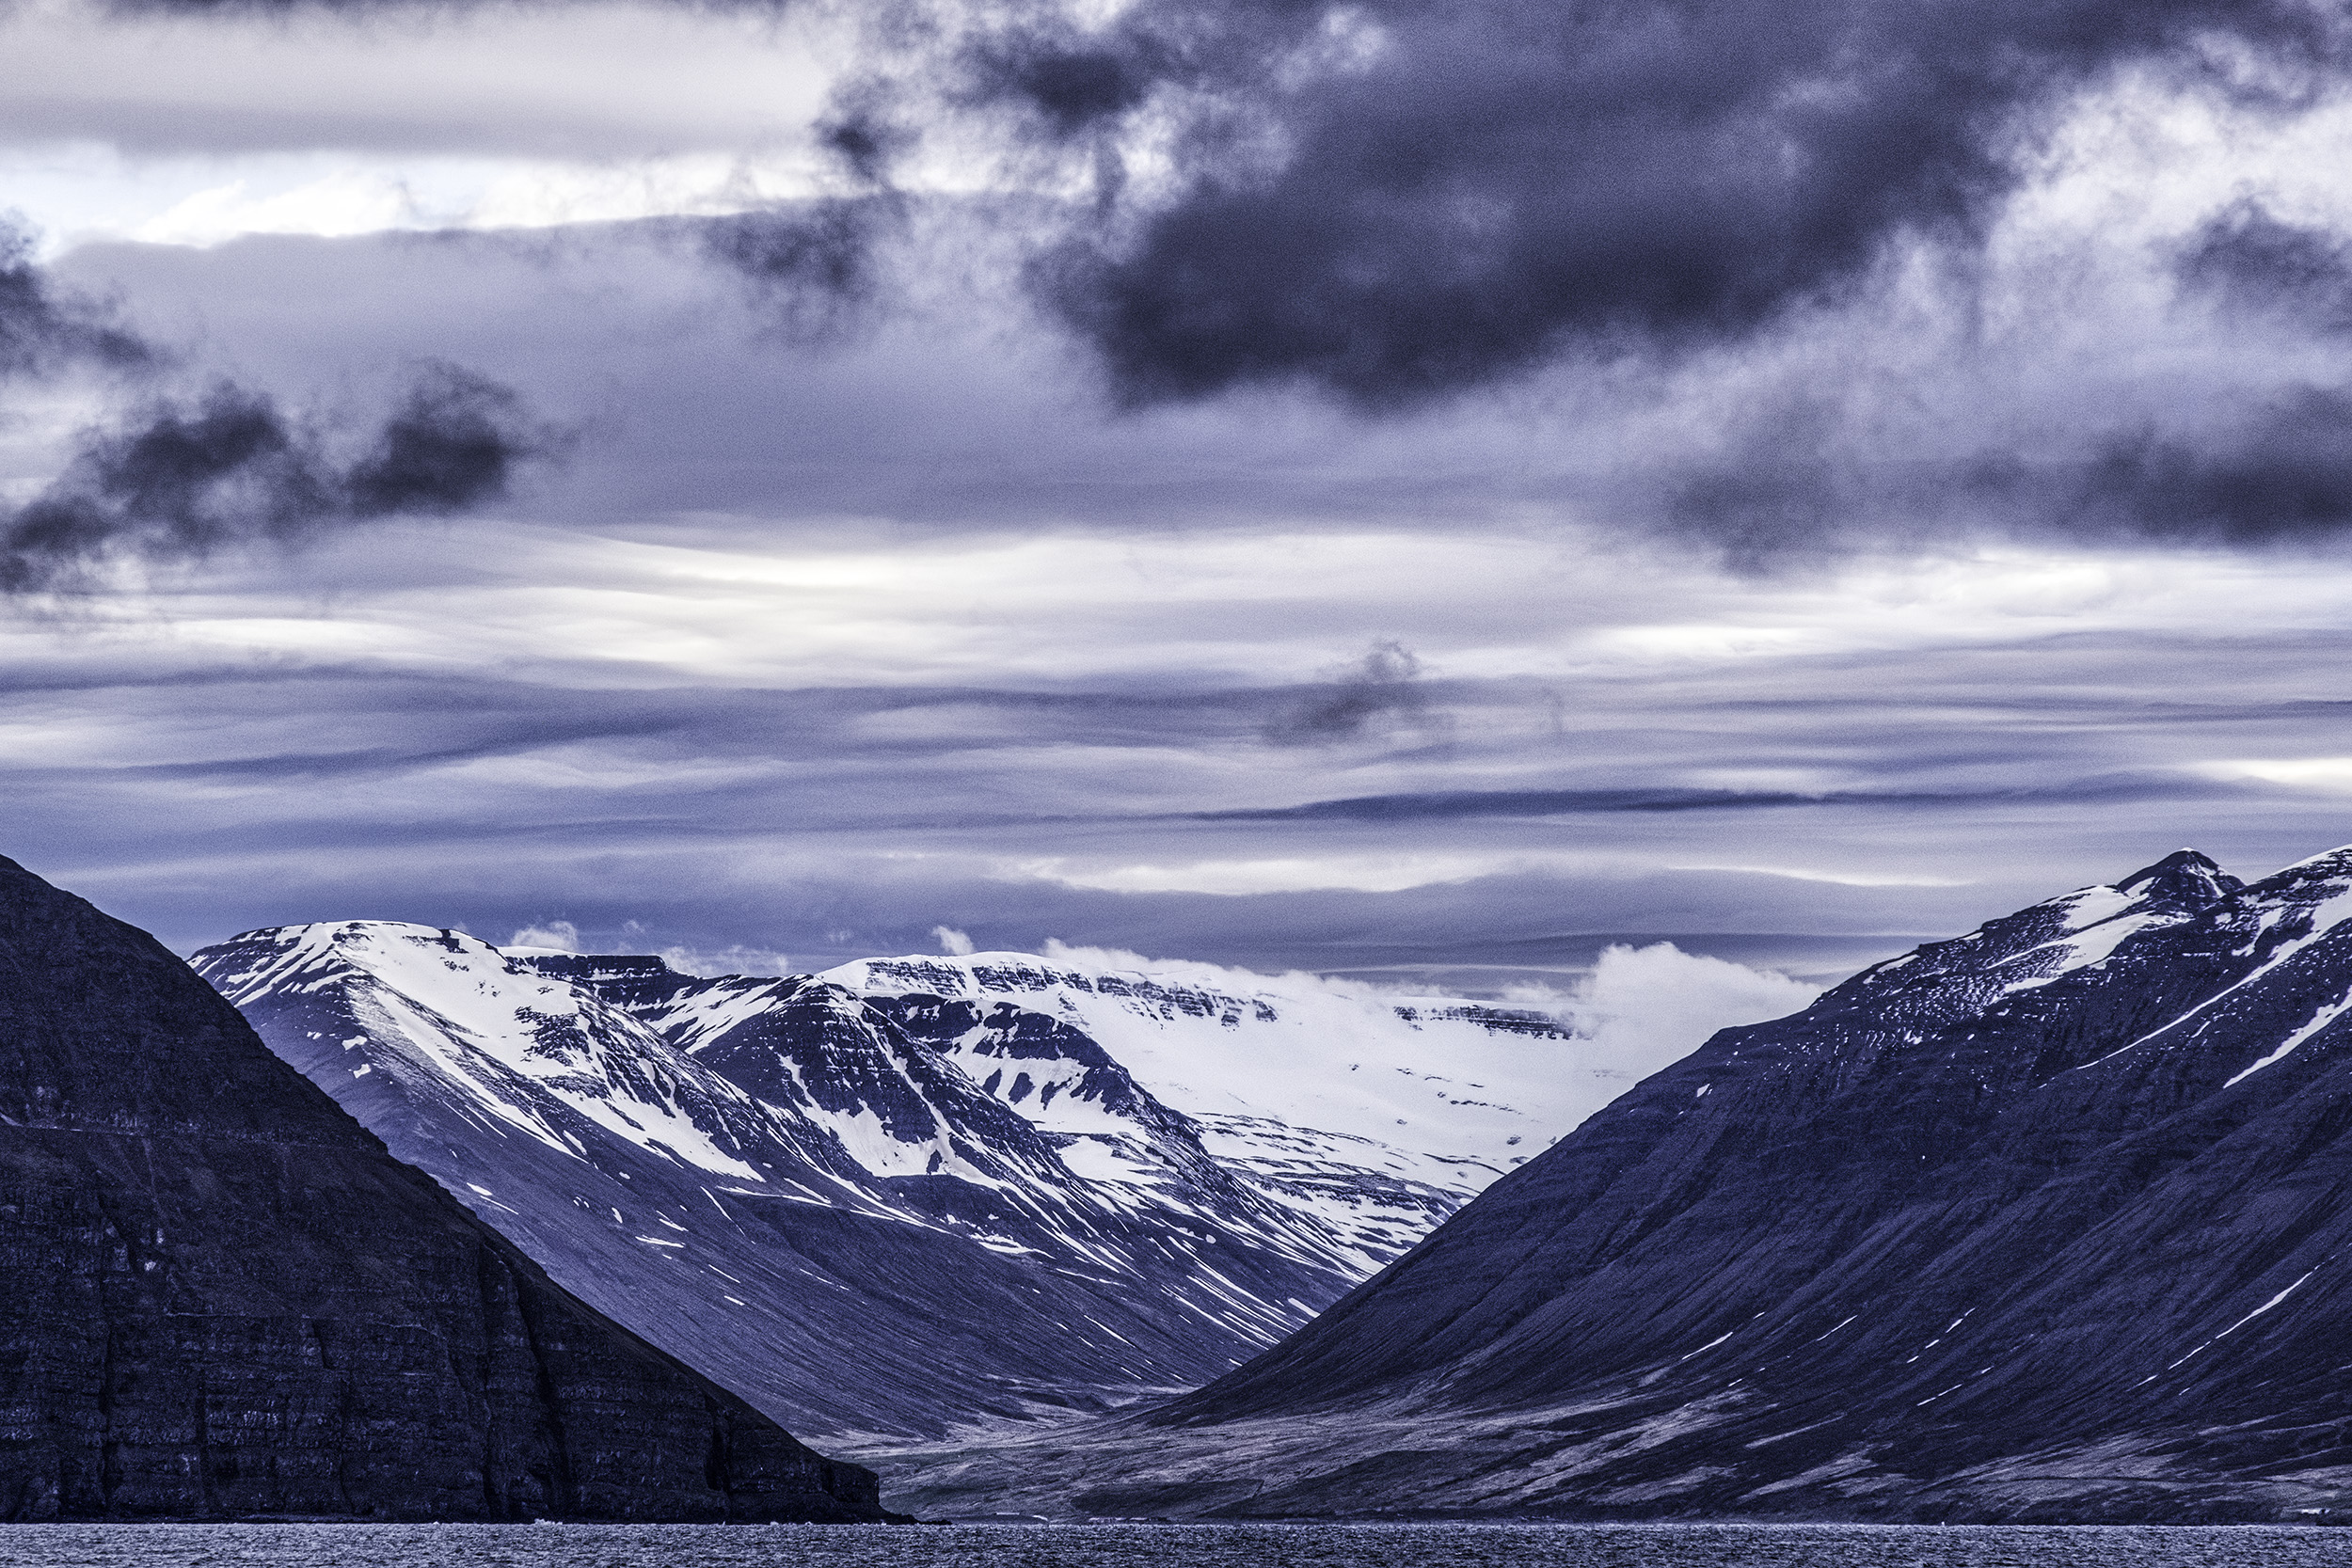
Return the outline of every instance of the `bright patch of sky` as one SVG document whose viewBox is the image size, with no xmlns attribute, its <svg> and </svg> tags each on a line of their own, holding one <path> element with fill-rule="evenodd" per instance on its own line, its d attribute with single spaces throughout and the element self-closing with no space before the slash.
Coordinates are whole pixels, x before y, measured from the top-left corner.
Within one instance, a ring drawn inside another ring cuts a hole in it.
<svg viewBox="0 0 2352 1568">
<path fill-rule="evenodd" d="M 135 159 L 106 146 L 77 144 L 57 148 L 0 150 L 0 182 L 10 205 L 42 231 L 44 254 L 57 255 L 79 244 L 106 241 L 211 246 L 251 233 L 338 237 L 382 231 L 526 228 L 737 212 L 813 193 L 818 184 L 812 157 L 798 151 L 758 158 L 717 151 L 578 162 L 439 155 L 398 156 L 316 151 L 244 153 Z"/>
<path fill-rule="evenodd" d="M 817 24 L 695 8 L 604 4 L 366 18 L 155 15 L 103 18 L 85 8 L 51 0 L 9 8 L 0 24 L 0 199 L 41 230 L 52 253 L 98 238 L 211 245 L 247 232 L 334 236 L 389 230 L 529 226 L 733 211 L 824 186 L 809 126 L 820 112 L 832 71 Z"/>
</svg>

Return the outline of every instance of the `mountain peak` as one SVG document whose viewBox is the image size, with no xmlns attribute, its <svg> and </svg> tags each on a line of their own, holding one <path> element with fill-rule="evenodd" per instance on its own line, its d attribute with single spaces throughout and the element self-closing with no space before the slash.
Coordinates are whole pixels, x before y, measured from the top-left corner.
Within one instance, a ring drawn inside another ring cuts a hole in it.
<svg viewBox="0 0 2352 1568">
<path fill-rule="evenodd" d="M 2148 906 L 2196 908 L 2240 890 L 2245 884 L 2220 868 L 2217 863 L 2194 847 L 2184 847 L 2110 885 L 2118 892 L 2137 895 L 2137 901 Z"/>
<path fill-rule="evenodd" d="M 2342 1470 L 2322 1468 L 2320 1443 L 2341 1444 L 2352 1221 L 2333 1199 L 2352 1148 L 2352 849 L 2337 849 L 2244 888 L 2188 849 L 2112 884 L 2077 890 L 1866 971 L 1800 1015 L 1723 1032 L 1483 1192 L 1397 1263 L 1248 1367 L 1148 1416 L 1152 1440 L 1090 1455 L 1089 1506 L 1244 1516 L 1425 1509 L 1593 1518 L 1764 1515 L 1952 1522 L 2296 1521 L 2333 1516 Z"/>
<path fill-rule="evenodd" d="M 642 1006 L 656 1004 L 696 987 L 696 978 L 673 968 L 664 958 L 655 955 L 587 955 L 551 949 L 510 946 L 497 950 L 509 963 L 526 971 L 592 990 L 606 1000 L 623 1006 Z"/>
</svg>

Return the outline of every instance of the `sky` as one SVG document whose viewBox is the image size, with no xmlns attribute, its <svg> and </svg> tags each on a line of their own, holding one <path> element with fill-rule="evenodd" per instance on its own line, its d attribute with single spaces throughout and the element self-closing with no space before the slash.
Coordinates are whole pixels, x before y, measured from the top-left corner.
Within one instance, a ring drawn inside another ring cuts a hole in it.
<svg viewBox="0 0 2352 1568">
<path fill-rule="evenodd" d="M 256 926 L 366 916 L 544 934 L 724 968 L 813 969 L 866 954 L 1068 944 L 1476 993 L 1580 983 L 1611 943 L 1656 944 L 1816 981 L 2192 844 L 2250 876 L 2352 839 L 2352 28 L 2339 6 L 2202 0 L 832 0 L 616 4 L 595 0 L 17 0 L 0 25 L 0 740 L 9 856 L 186 950 Z"/>
</svg>

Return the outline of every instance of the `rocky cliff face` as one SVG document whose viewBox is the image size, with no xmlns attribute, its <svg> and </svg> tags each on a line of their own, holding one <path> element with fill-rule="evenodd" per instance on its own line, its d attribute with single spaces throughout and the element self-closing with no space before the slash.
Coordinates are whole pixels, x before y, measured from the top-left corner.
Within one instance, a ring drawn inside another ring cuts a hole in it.
<svg viewBox="0 0 2352 1568">
<path fill-rule="evenodd" d="M 881 1517 L 872 1473 L 822 1459 L 742 1402 L 588 1309 L 268 1051 L 238 1014 L 156 942 L 0 860 L 0 1520 L 297 1515 L 389 1519 L 869 1520 Z"/>
<path fill-rule="evenodd" d="M 2342 1516 L 2352 1488 L 2352 849 L 2244 885 L 2185 850 L 2115 884 L 2068 895 L 1864 972 L 1789 1019 L 1722 1032 L 1482 1195 L 1406 1256 L 1284 1343 L 1205 1389 L 1051 1454 L 998 1455 L 993 1479 L 1009 1502 L 1028 1484 L 1066 1489 L 1082 1512 L 1271 1514 L 1425 1509 L 1636 1517 L 1741 1514 L 1920 1519 L 2209 1520 Z M 943 1499 L 990 1470 L 961 1460 L 930 1472 Z"/>
</svg>

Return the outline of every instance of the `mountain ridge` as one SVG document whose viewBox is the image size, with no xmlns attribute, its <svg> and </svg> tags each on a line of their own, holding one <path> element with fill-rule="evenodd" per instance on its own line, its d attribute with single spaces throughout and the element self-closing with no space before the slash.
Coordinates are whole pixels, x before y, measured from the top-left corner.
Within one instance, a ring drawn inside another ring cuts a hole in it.
<svg viewBox="0 0 2352 1568">
<path fill-rule="evenodd" d="M 1359 1130 L 1332 1132 L 1285 1123 L 1248 1094 L 1213 1094 L 1192 1112 L 1171 1105 L 1094 1038 L 1105 997 L 1126 1039 L 1196 1064 L 1321 1038 L 1298 1006 L 1379 1025 L 1391 1056 L 1438 1039 L 1492 1041 L 1495 1060 L 1567 1037 L 1539 1015 L 1438 1005 L 1408 1020 L 1388 1003 L 1233 996 L 1010 956 L 871 961 L 849 975 L 692 977 L 650 958 L 495 948 L 461 932 L 379 921 L 250 931 L 196 955 L 196 970 L 246 1012 L 273 1048 L 587 1299 L 799 1429 L 862 1442 L 1067 1417 L 1195 1386 L 1276 1341 L 1505 1169 L 1529 1115 L 1390 1061 L 1386 1079 L 1333 1102 Z M 1419 1120 L 1440 1146 L 1421 1151 L 1367 1135 Z"/>
<path fill-rule="evenodd" d="M 2352 1303 L 2352 848 L 2319 854 L 2249 885 L 2190 850 L 1870 967 L 1788 1018 L 1721 1032 L 1483 1193 L 1389 1268 L 1248 1366 L 1168 1403 L 999 1454 L 900 1454 L 902 1495 L 942 1498 L 996 1490 L 1009 1507 L 1060 1490 L 1079 1511 L 1248 1516 L 1408 1511 L 1588 1517 L 1781 1517 L 2045 1521 L 2287 1519 L 2342 1515 L 2352 1497 L 2352 1366 L 2334 1325 Z"/>
</svg>

